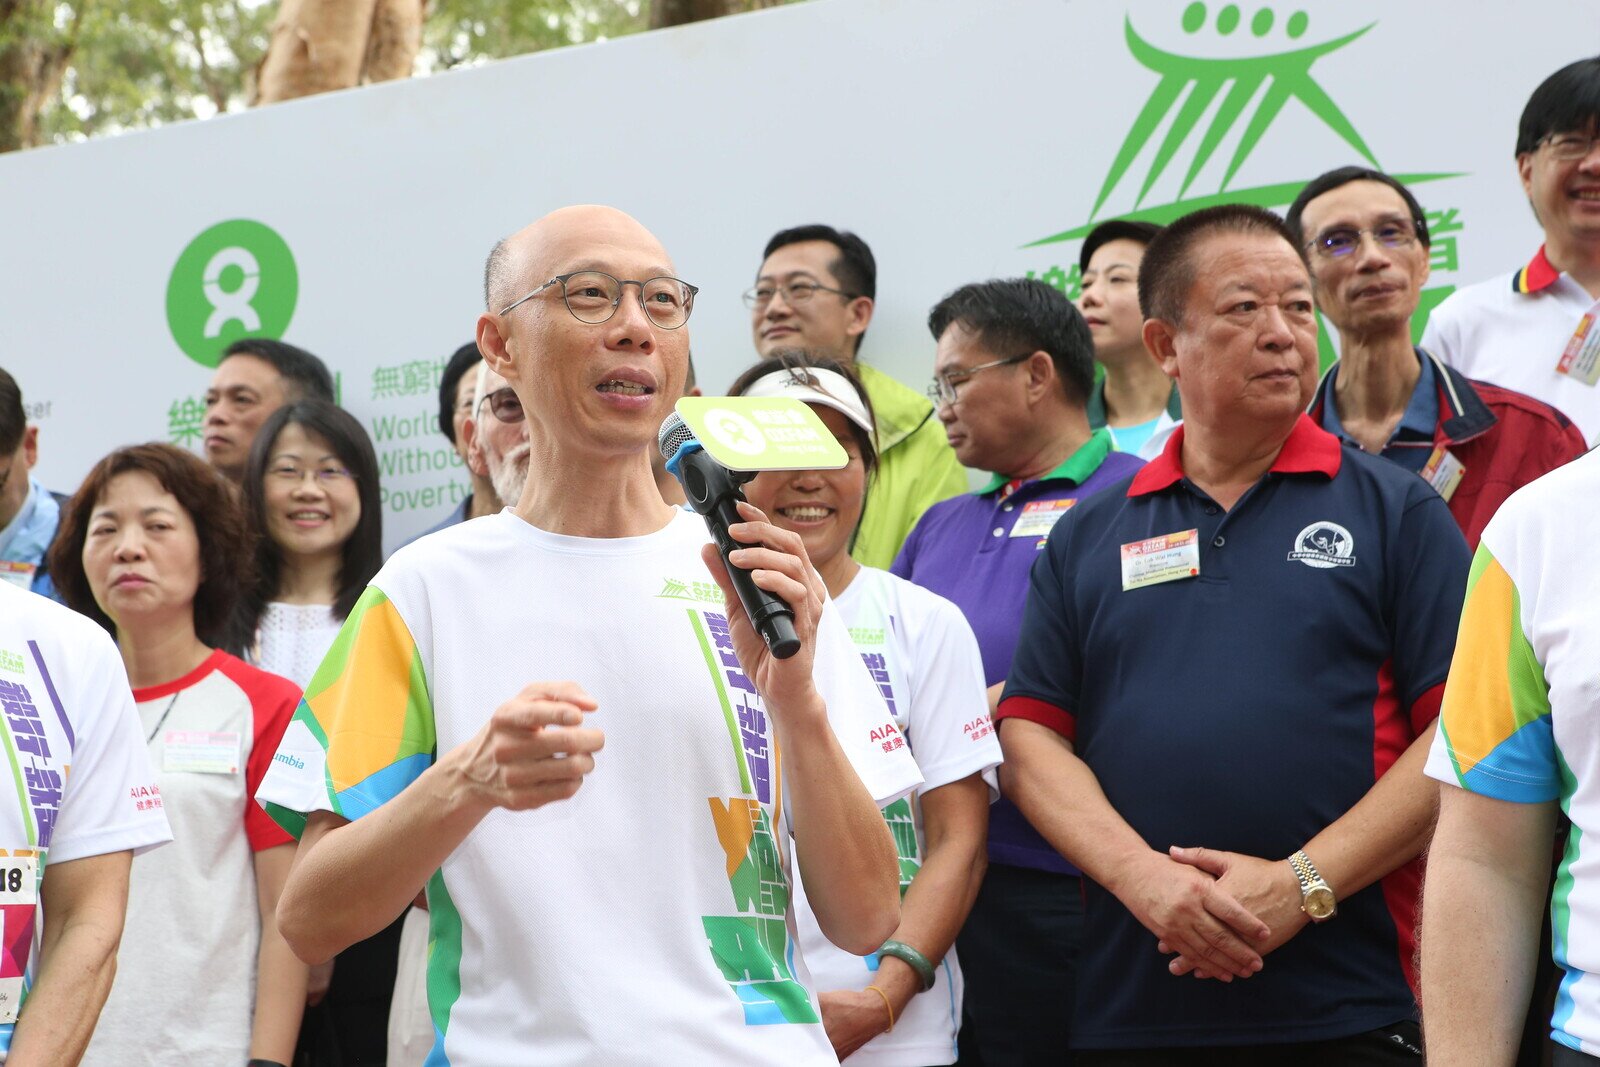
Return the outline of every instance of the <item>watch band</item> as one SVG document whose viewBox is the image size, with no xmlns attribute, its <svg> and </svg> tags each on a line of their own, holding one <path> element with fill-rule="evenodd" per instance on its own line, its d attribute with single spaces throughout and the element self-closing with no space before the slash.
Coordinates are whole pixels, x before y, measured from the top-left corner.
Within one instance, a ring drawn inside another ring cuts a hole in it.
<svg viewBox="0 0 1600 1067">
<path fill-rule="evenodd" d="M 901 960 L 911 967 L 918 975 L 924 992 L 933 988 L 936 978 L 935 966 L 921 953 L 910 945 L 892 939 L 885 942 L 879 951 L 881 955 L 892 956 Z"/>
<path fill-rule="evenodd" d="M 1337 902 L 1333 890 L 1303 850 L 1298 850 L 1288 859 L 1302 890 L 1302 909 L 1313 922 L 1323 922 L 1337 914 Z"/>
<path fill-rule="evenodd" d="M 1297 850 L 1288 860 L 1297 878 L 1303 895 L 1309 893 L 1316 881 L 1321 881 L 1320 876 L 1308 857 L 1303 850 Z"/>
</svg>

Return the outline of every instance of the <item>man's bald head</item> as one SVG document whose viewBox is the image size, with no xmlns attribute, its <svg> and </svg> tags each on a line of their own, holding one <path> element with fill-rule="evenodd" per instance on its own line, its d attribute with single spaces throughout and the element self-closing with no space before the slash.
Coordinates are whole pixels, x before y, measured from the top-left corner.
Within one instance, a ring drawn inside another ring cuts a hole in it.
<svg viewBox="0 0 1600 1067">
<path fill-rule="evenodd" d="M 494 314 L 550 278 L 580 268 L 570 262 L 575 255 L 601 253 L 609 246 L 624 244 L 636 246 L 642 238 L 659 250 L 662 273 L 673 274 L 669 258 L 654 235 L 624 211 L 604 205 L 577 205 L 558 209 L 495 244 L 486 261 L 484 276 L 485 309 Z"/>
</svg>

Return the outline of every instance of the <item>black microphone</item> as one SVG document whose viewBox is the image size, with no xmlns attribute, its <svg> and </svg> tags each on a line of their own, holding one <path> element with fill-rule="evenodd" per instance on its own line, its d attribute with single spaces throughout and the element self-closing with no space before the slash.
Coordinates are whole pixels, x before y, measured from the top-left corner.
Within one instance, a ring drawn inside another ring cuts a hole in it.
<svg viewBox="0 0 1600 1067">
<path fill-rule="evenodd" d="M 739 547 L 753 547 L 731 539 L 729 525 L 746 521 L 738 512 L 737 502 L 746 500 L 740 486 L 754 477 L 754 473 L 729 471 L 706 451 L 676 411 L 662 424 L 657 440 L 667 468 L 680 482 L 690 507 L 704 519 L 746 613 L 774 657 L 782 660 L 793 656 L 801 647 L 793 623 L 793 610 L 782 598 L 755 585 L 750 571 L 732 564 L 728 554 Z"/>
</svg>

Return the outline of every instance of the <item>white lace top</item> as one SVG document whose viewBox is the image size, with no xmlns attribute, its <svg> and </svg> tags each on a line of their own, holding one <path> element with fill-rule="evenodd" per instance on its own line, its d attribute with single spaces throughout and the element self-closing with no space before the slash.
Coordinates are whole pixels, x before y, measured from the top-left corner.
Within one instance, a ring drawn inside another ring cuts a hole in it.
<svg viewBox="0 0 1600 1067">
<path fill-rule="evenodd" d="M 271 602 L 266 605 L 260 623 L 253 662 L 262 669 L 289 679 L 304 691 L 343 625 L 327 605 L 308 605 Z"/>
</svg>

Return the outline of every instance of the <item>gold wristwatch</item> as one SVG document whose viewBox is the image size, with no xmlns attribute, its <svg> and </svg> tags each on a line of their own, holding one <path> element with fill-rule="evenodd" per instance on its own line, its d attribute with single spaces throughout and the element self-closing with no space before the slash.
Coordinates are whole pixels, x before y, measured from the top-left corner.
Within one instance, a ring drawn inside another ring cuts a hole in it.
<svg viewBox="0 0 1600 1067">
<path fill-rule="evenodd" d="M 1312 922 L 1319 923 L 1336 916 L 1337 906 L 1334 892 L 1308 857 L 1303 851 L 1297 851 L 1288 859 L 1302 890 L 1302 909 Z"/>
</svg>

